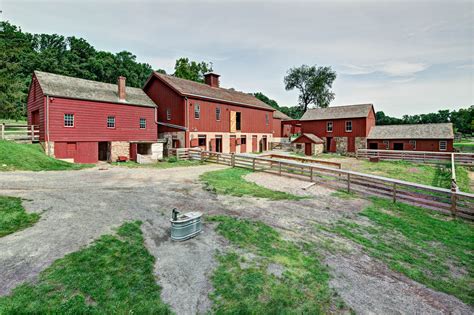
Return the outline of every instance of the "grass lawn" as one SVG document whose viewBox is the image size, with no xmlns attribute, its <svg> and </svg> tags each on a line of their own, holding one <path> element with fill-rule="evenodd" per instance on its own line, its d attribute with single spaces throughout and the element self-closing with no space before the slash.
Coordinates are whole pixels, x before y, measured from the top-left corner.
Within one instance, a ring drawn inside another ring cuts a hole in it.
<svg viewBox="0 0 474 315">
<path fill-rule="evenodd" d="M 237 168 L 229 168 L 229 169 L 207 172 L 201 175 L 200 178 L 206 185 L 209 188 L 220 194 L 226 194 L 240 197 L 243 196 L 250 196 L 260 198 L 267 198 L 273 200 L 298 200 L 306 198 L 287 193 L 271 190 L 251 182 L 246 181 L 243 177 L 244 176 L 251 173 L 253 171 Z"/>
<path fill-rule="evenodd" d="M 118 166 L 122 166 L 132 168 L 139 168 L 144 167 L 161 169 L 165 169 L 177 167 L 181 167 L 196 166 L 203 165 L 206 163 L 196 160 L 184 160 L 166 159 L 166 160 L 155 163 L 149 164 L 139 164 L 135 162 L 131 161 L 123 162 L 115 162 L 111 164 Z"/>
<path fill-rule="evenodd" d="M 46 155 L 39 144 L 21 144 L 10 141 L 0 141 L 0 171 L 25 170 L 35 171 L 50 170 L 75 170 L 94 166 L 90 164 L 75 164 L 57 160 Z"/>
<path fill-rule="evenodd" d="M 474 142 L 458 142 L 453 144 L 454 148 L 460 151 L 460 152 L 473 153 L 474 151 Z"/>
<path fill-rule="evenodd" d="M 329 287 L 329 274 L 327 269 L 319 260 L 313 244 L 298 244 L 284 240 L 280 236 L 274 229 L 260 222 L 255 222 L 223 216 L 217 216 L 209 219 L 217 223 L 217 232 L 229 240 L 238 250 L 219 255 L 218 259 L 219 265 L 212 276 L 212 282 L 215 289 L 210 296 L 214 303 L 213 309 L 216 314 L 315 314 L 328 313 L 336 307 L 345 308 L 344 303 L 336 297 Z"/>
<path fill-rule="evenodd" d="M 357 171 L 401 180 L 444 188 L 450 188 L 451 184 L 451 170 L 450 166 L 438 165 L 433 165 L 414 163 L 403 161 L 382 161 L 375 163 L 363 160 Z M 467 170 L 463 167 L 457 166 L 456 171 L 457 182 L 461 191 L 470 192 L 470 182 Z"/>
<path fill-rule="evenodd" d="M 58 260 L 40 274 L 38 281 L 31 284 L 24 284 L 14 289 L 9 296 L 0 297 L 0 314 L 171 314 L 170 309 L 160 300 L 160 293 L 161 289 L 157 284 L 153 273 L 154 259 L 145 248 L 139 222 L 124 223 L 118 230 L 116 236 L 108 235 L 103 236 L 88 247 L 68 255 Z"/>
<path fill-rule="evenodd" d="M 22 120 L 6 119 L 0 119 L 0 124 L 13 125 L 27 125 L 27 121 L 26 120 Z"/>
<path fill-rule="evenodd" d="M 21 199 L 13 197 L 0 196 L 0 237 L 13 233 L 17 231 L 28 227 L 39 221 L 40 215 L 36 213 L 26 213 L 24 208 L 23 208 Z"/>
<path fill-rule="evenodd" d="M 317 226 L 347 238 L 361 245 L 368 254 L 385 262 L 391 269 L 404 274 L 412 279 L 429 287 L 455 296 L 470 305 L 474 305 L 474 223 L 459 219 L 452 219 L 428 210 L 400 203 L 393 203 L 385 199 L 372 198 L 373 204 L 359 214 L 367 219 L 370 224 L 360 224 L 350 220 L 341 220 L 328 227 Z"/>
</svg>

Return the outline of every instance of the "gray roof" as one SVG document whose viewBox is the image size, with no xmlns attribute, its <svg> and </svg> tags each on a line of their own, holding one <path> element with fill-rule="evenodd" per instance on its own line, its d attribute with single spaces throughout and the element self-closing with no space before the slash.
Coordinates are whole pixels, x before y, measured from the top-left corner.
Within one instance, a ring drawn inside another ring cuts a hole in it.
<svg viewBox="0 0 474 315">
<path fill-rule="evenodd" d="M 117 84 L 112 84 L 77 78 L 38 71 L 34 72 L 44 94 L 51 96 L 68 98 L 115 103 L 140 106 L 155 107 L 156 105 L 145 93 L 141 88 L 126 87 L 126 101 L 119 101 L 118 94 L 118 88 Z"/>
<path fill-rule="evenodd" d="M 324 141 L 322 139 L 311 133 L 304 133 L 302 134 L 292 141 L 292 143 L 296 142 L 298 140 L 302 137 L 306 137 L 314 143 L 324 143 Z"/>
<path fill-rule="evenodd" d="M 332 107 L 322 108 L 308 109 L 301 118 L 300 121 L 316 120 L 339 119 L 368 117 L 369 113 L 373 108 L 373 104 L 357 104 L 355 105 L 334 106 Z"/>
<path fill-rule="evenodd" d="M 254 95 L 234 90 L 217 87 L 212 87 L 206 84 L 180 78 L 155 72 L 154 71 L 154 76 L 160 79 L 170 86 L 181 95 L 186 96 L 207 98 L 212 100 L 228 102 L 264 109 L 274 111 L 275 109 L 269 105 L 257 99 Z M 151 77 L 150 77 L 147 82 L 148 83 Z"/>
<path fill-rule="evenodd" d="M 425 124 L 403 125 L 388 125 L 374 126 L 369 133 L 368 139 L 454 139 L 453 127 L 452 123 L 439 123 L 437 124 Z"/>
<path fill-rule="evenodd" d="M 292 120 L 292 118 L 291 118 L 285 114 L 278 110 L 275 110 L 274 114 L 273 112 L 273 117 L 278 119 L 285 120 Z"/>
</svg>

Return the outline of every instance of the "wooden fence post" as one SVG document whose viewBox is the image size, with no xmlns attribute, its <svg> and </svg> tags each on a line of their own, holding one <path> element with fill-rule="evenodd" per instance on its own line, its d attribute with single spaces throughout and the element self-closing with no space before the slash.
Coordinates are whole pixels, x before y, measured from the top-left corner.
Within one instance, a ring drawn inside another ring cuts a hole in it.
<svg viewBox="0 0 474 315">
<path fill-rule="evenodd" d="M 348 173 L 347 176 L 347 190 L 349 194 L 350 192 L 350 173 Z"/>
<path fill-rule="evenodd" d="M 216 163 L 219 164 L 219 155 L 220 154 L 216 153 Z"/>
<path fill-rule="evenodd" d="M 396 188 L 396 183 L 393 183 L 393 203 L 397 202 L 396 201 L 396 191 L 397 193 Z"/>
<path fill-rule="evenodd" d="M 34 139 L 34 126 L 32 125 L 30 126 L 31 134 L 31 140 L 33 143 Z"/>
<path fill-rule="evenodd" d="M 310 181 L 313 182 L 313 167 L 310 167 Z"/>
<path fill-rule="evenodd" d="M 253 158 L 253 166 L 252 167 L 255 172 L 255 158 Z"/>
<path fill-rule="evenodd" d="M 0 139 L 3 140 L 5 139 L 5 124 L 3 124 L 5 123 L 1 124 L 1 137 Z"/>
<path fill-rule="evenodd" d="M 456 199 L 457 199 L 456 193 L 457 192 L 453 191 L 451 193 L 451 213 L 453 217 L 456 217 L 457 205 Z"/>
<path fill-rule="evenodd" d="M 234 167 L 235 167 L 235 153 L 231 153 L 231 166 Z"/>
</svg>

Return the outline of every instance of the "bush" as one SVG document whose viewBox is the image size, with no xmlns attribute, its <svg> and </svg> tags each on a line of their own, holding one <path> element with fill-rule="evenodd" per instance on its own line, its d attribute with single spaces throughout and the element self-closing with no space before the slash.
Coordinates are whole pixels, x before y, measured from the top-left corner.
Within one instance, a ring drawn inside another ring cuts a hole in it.
<svg viewBox="0 0 474 315">
<path fill-rule="evenodd" d="M 172 156 L 168 158 L 167 161 L 167 162 L 172 163 L 174 163 L 178 161 L 176 156 Z"/>
</svg>

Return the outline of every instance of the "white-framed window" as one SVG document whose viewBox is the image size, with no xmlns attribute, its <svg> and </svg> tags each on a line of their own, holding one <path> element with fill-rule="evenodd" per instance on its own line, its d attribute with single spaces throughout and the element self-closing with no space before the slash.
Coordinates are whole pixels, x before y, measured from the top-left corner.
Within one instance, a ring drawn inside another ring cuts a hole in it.
<svg viewBox="0 0 474 315">
<path fill-rule="evenodd" d="M 446 151 L 447 149 L 447 141 L 443 140 L 439 141 L 439 150 L 442 151 Z"/>
<path fill-rule="evenodd" d="M 352 121 L 346 121 L 345 124 L 345 131 L 348 132 L 352 132 Z"/>
<path fill-rule="evenodd" d="M 416 140 L 410 140 L 409 142 L 412 147 L 413 150 L 416 150 Z"/>
<path fill-rule="evenodd" d="M 327 132 L 332 132 L 333 130 L 333 122 L 327 122 Z"/>
<path fill-rule="evenodd" d="M 200 117 L 200 105 L 196 103 L 194 105 L 194 115 L 195 119 L 199 119 Z"/>
<path fill-rule="evenodd" d="M 108 116 L 107 119 L 107 128 L 115 128 L 115 116 Z"/>
<path fill-rule="evenodd" d="M 220 107 L 216 107 L 216 121 L 220 121 L 221 119 L 221 109 Z"/>
<path fill-rule="evenodd" d="M 168 107 L 166 110 L 166 118 L 167 120 L 171 120 L 171 111 Z"/>
<path fill-rule="evenodd" d="M 384 140 L 383 143 L 385 147 L 385 149 L 389 150 L 390 142 L 388 140 Z"/>
<path fill-rule="evenodd" d="M 267 112 L 265 117 L 266 121 L 266 125 L 269 125 L 269 115 Z"/>
<path fill-rule="evenodd" d="M 70 114 L 70 113 L 68 114 L 64 114 L 64 127 L 74 127 L 74 114 Z"/>
<path fill-rule="evenodd" d="M 146 119 L 144 118 L 140 118 L 139 123 L 140 130 L 141 129 L 146 129 Z"/>
</svg>

